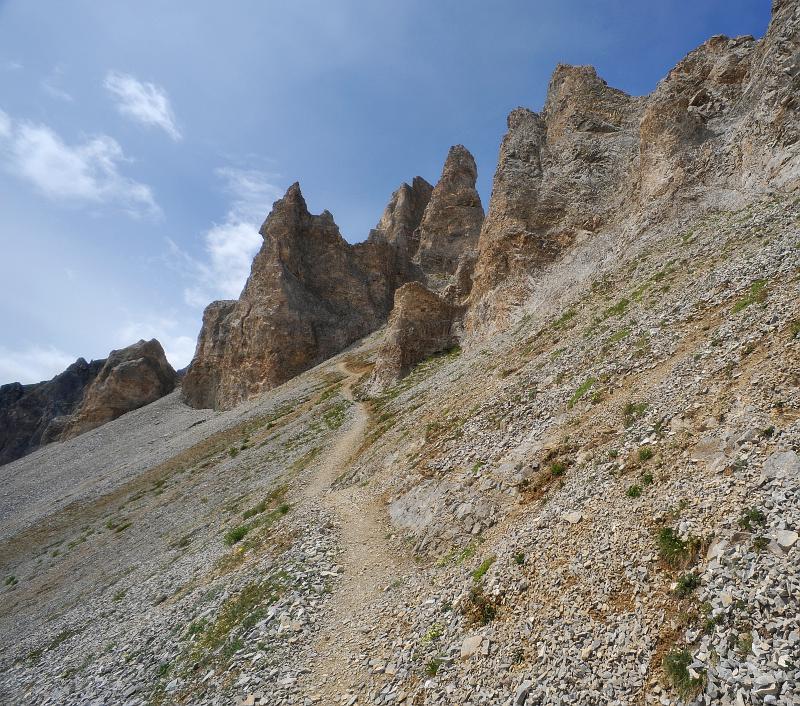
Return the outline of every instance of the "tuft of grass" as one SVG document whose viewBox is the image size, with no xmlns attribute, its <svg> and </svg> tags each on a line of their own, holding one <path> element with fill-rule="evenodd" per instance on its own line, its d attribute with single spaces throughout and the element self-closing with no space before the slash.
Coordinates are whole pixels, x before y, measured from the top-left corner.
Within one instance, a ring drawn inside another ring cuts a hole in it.
<svg viewBox="0 0 800 706">
<path fill-rule="evenodd" d="M 247 525 L 239 525 L 225 532 L 223 539 L 226 545 L 231 546 L 239 542 L 246 536 L 250 529 Z"/>
<path fill-rule="evenodd" d="M 557 461 L 551 464 L 550 470 L 551 476 L 556 477 L 563 476 L 566 470 L 566 465 L 561 462 Z"/>
<path fill-rule="evenodd" d="M 434 641 L 443 635 L 444 631 L 443 627 L 438 623 L 436 623 L 426 632 L 422 639 L 422 644 L 428 644 Z"/>
<path fill-rule="evenodd" d="M 766 549 L 770 542 L 769 538 L 764 536 L 758 536 L 753 539 L 753 546 L 756 551 L 760 553 Z"/>
<path fill-rule="evenodd" d="M 438 673 L 439 669 L 443 662 L 440 658 L 433 658 L 426 664 L 425 671 L 426 674 L 431 677 L 435 677 Z"/>
<path fill-rule="evenodd" d="M 570 309 L 563 314 L 559 319 L 552 324 L 552 328 L 558 330 L 563 328 L 577 315 L 577 311 L 574 309 Z"/>
<path fill-rule="evenodd" d="M 589 390 L 596 382 L 596 378 L 590 377 L 581 384 L 568 402 L 568 408 L 572 408 Z"/>
<path fill-rule="evenodd" d="M 513 555 L 513 560 L 515 564 L 520 565 L 524 565 L 525 561 L 525 557 L 524 553 L 520 552 L 518 552 Z"/>
<path fill-rule="evenodd" d="M 494 555 L 484 560 L 479 566 L 472 574 L 474 582 L 479 582 L 483 577 L 489 569 L 495 560 Z"/>
<path fill-rule="evenodd" d="M 767 519 L 765 514 L 757 508 L 751 507 L 744 511 L 738 522 L 739 526 L 746 531 L 752 531 L 754 525 L 762 526 L 766 524 Z"/>
<path fill-rule="evenodd" d="M 750 287 L 747 293 L 736 302 L 731 310 L 733 314 L 739 313 L 746 308 L 755 303 L 763 303 L 766 299 L 767 295 L 766 286 L 766 280 L 762 279 L 758 279 L 751 283 Z"/>
<path fill-rule="evenodd" d="M 658 550 L 663 561 L 668 565 L 674 568 L 679 568 L 688 565 L 696 552 L 698 548 L 698 541 L 692 538 L 685 541 L 680 539 L 675 530 L 669 527 L 665 527 L 660 530 L 657 538 Z"/>
<path fill-rule="evenodd" d="M 638 457 L 640 462 L 645 462 L 653 458 L 654 452 L 652 448 L 648 446 L 640 448 L 638 452 Z"/>
<path fill-rule="evenodd" d="M 689 672 L 689 667 L 693 660 L 691 654 L 685 649 L 678 649 L 677 648 L 668 652 L 664 657 L 662 666 L 669 682 L 678 695 L 687 700 L 698 693 L 702 687 L 704 682 L 702 678 L 696 679 L 692 678 Z"/>
<path fill-rule="evenodd" d="M 238 454 L 239 453 L 239 449 L 235 447 L 230 447 L 228 451 L 228 453 L 231 458 L 235 458 Z"/>
<path fill-rule="evenodd" d="M 683 574 L 679 577 L 675 591 L 676 596 L 683 598 L 688 597 L 700 584 L 700 578 L 697 573 L 693 572 Z"/>
<path fill-rule="evenodd" d="M 800 319 L 796 319 L 790 322 L 789 328 L 790 338 L 794 339 L 800 336 Z"/>
<path fill-rule="evenodd" d="M 259 622 L 267 613 L 268 608 L 281 596 L 287 576 L 281 571 L 277 576 L 245 586 L 240 593 L 230 598 L 222 605 L 214 622 L 203 626 L 196 632 L 197 638 L 194 651 L 196 659 L 209 658 L 216 654 L 228 659 L 244 646 L 241 638 Z"/>
<path fill-rule="evenodd" d="M 488 625 L 496 616 L 496 607 L 492 599 L 484 594 L 481 584 L 471 587 L 467 600 L 462 609 L 469 622 L 474 625 Z"/>
<path fill-rule="evenodd" d="M 642 494 L 642 490 L 641 486 L 637 485 L 632 485 L 627 488 L 626 495 L 631 498 L 639 498 Z"/>
<path fill-rule="evenodd" d="M 625 427 L 629 429 L 633 424 L 644 416 L 648 408 L 648 404 L 645 402 L 636 403 L 628 402 L 623 410 L 623 419 Z"/>
<path fill-rule="evenodd" d="M 603 313 L 603 318 L 606 319 L 613 316 L 620 316 L 625 313 L 630 302 L 627 298 L 623 298 L 614 305 L 606 309 Z"/>
<path fill-rule="evenodd" d="M 608 338 L 610 343 L 616 343 L 626 338 L 630 335 L 630 328 L 624 327 L 626 328 L 621 329 Z"/>
<path fill-rule="evenodd" d="M 647 473 L 642 474 L 641 481 L 643 486 L 648 486 L 653 484 L 654 480 L 653 474 L 649 472 L 645 472 Z"/>
</svg>

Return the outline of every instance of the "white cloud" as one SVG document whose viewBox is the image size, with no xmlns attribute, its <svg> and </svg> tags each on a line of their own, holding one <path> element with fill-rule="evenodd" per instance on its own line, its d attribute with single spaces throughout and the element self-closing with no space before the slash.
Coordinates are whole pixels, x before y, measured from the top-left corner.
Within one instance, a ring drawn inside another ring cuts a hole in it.
<svg viewBox="0 0 800 706">
<path fill-rule="evenodd" d="M 148 126 L 155 126 L 161 128 L 174 140 L 180 140 L 182 136 L 176 125 L 175 117 L 171 108 L 169 98 L 165 90 L 161 87 L 149 82 L 141 82 L 132 75 L 114 71 L 108 71 L 104 83 L 105 88 L 117 98 L 117 109 L 123 115 Z"/>
<path fill-rule="evenodd" d="M 49 79 L 46 79 L 41 82 L 41 88 L 50 96 L 55 99 L 67 102 L 71 102 L 74 100 L 72 95 L 52 83 Z"/>
<path fill-rule="evenodd" d="M 48 380 L 62 372 L 78 358 L 51 346 L 45 347 L 34 345 L 23 349 L 13 350 L 0 345 L 0 384 L 12 382 L 21 382 L 26 384 Z"/>
<path fill-rule="evenodd" d="M 225 181 L 225 191 L 231 196 L 231 204 L 224 222 L 214 225 L 202 235 L 206 258 L 199 260 L 182 251 L 174 242 L 170 241 L 171 250 L 191 283 L 184 291 L 185 300 L 190 306 L 203 307 L 215 299 L 232 299 L 238 297 L 249 275 L 252 259 L 264 241 L 259 233 L 260 224 L 274 200 L 280 197 L 281 191 L 273 184 L 274 176 L 257 170 L 247 170 L 232 168 L 217 169 L 216 175 Z"/>
<path fill-rule="evenodd" d="M 172 319 L 164 317 L 158 317 L 139 321 L 130 321 L 119 329 L 116 336 L 116 345 L 120 347 L 126 347 L 142 339 L 148 340 L 155 338 L 160 342 L 171 365 L 177 370 L 182 368 L 189 364 L 194 354 L 196 340 L 192 337 L 181 333 L 179 323 Z"/>
<path fill-rule="evenodd" d="M 0 68 L 4 71 L 18 71 L 24 69 L 23 65 L 19 62 L 15 61 L 6 61 L 0 64 Z"/>
<path fill-rule="evenodd" d="M 119 165 L 128 161 L 118 143 L 111 137 L 104 135 L 86 138 L 78 144 L 68 145 L 49 126 L 13 121 L 0 110 L 0 158 L 10 172 L 32 184 L 38 191 L 50 199 L 83 204 L 107 204 L 117 206 L 134 216 L 146 215 L 157 216 L 160 212 L 150 187 L 121 175 Z"/>
<path fill-rule="evenodd" d="M 68 102 L 73 102 L 73 96 L 63 89 L 58 85 L 64 73 L 64 69 L 57 65 L 48 76 L 40 82 L 41 89 L 51 97 L 57 100 Z"/>
</svg>

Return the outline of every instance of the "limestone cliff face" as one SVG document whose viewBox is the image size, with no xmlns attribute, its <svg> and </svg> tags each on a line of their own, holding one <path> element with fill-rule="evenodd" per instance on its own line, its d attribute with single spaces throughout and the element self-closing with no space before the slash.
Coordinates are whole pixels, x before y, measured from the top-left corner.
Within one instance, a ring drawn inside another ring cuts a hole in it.
<svg viewBox="0 0 800 706">
<path fill-rule="evenodd" d="M 441 177 L 434 189 L 418 230 L 419 243 L 414 262 L 419 268 L 418 274 L 423 283 L 416 281 L 405 285 L 395 292 L 394 304 L 383 341 L 377 353 L 375 369 L 368 384 L 374 392 L 382 389 L 408 373 L 413 366 L 433 354 L 455 346 L 465 310 L 463 303 L 470 294 L 477 242 L 484 216 L 480 198 L 475 188 L 477 171 L 474 159 L 466 148 L 458 144 L 450 149 Z"/>
<path fill-rule="evenodd" d="M 51 380 L 29 385 L 13 383 L 0 387 L 0 466 L 21 457 L 48 443 L 68 439 L 114 419 L 124 413 L 145 405 L 172 391 L 177 381 L 176 373 L 169 364 L 158 341 L 153 340 L 148 342 L 142 341 L 119 351 L 112 351 L 108 358 L 87 362 L 82 357 Z"/>
<path fill-rule="evenodd" d="M 395 294 L 394 306 L 387 325 L 387 331 L 377 355 L 376 365 L 369 383 L 373 391 L 380 390 L 408 373 L 413 366 L 430 355 L 447 350 L 458 343 L 456 326 L 460 314 L 459 307 L 449 303 L 420 283 L 412 282 L 402 286 Z"/>
<path fill-rule="evenodd" d="M 177 382 L 177 375 L 166 359 L 162 346 L 156 339 L 148 341 L 142 340 L 123 349 L 112 351 L 99 372 L 85 392 L 81 405 L 65 425 L 60 435 L 60 440 L 67 440 L 115 419 L 128 412 L 148 404 L 173 391 Z"/>
<path fill-rule="evenodd" d="M 276 202 L 261 230 L 264 242 L 253 263 L 250 276 L 238 302 L 214 303 L 207 311 L 194 360 L 182 384 L 187 403 L 199 407 L 229 408 L 255 394 L 278 385 L 345 348 L 349 344 L 378 328 L 388 316 L 394 291 L 406 277 L 405 268 L 398 265 L 397 246 L 414 222 L 415 198 L 424 198 L 424 183 L 418 182 L 418 190 L 401 188 L 382 222 L 385 226 L 381 235 L 356 246 L 348 244 L 341 236 L 331 214 L 310 215 L 298 184 L 291 185 L 284 198 Z"/>
<path fill-rule="evenodd" d="M 468 150 L 460 144 L 450 148 L 440 179 L 434 188 L 418 229 L 418 248 L 413 260 L 419 265 L 429 286 L 438 289 L 448 284 L 458 268 L 461 258 L 466 254 L 473 253 L 476 249 L 484 213 L 479 194 L 476 189 L 477 169 L 474 158 Z"/>
<path fill-rule="evenodd" d="M 467 326 L 472 332 L 503 323 L 510 307 L 526 298 L 526 279 L 557 258 L 579 237 L 626 228 L 634 232 L 648 223 L 679 213 L 681 209 L 736 206 L 767 190 L 796 188 L 800 178 L 800 142 L 798 114 L 800 87 L 800 6 L 796 0 L 773 3 L 773 17 L 764 39 L 713 37 L 681 61 L 650 95 L 636 99 L 606 85 L 591 67 L 559 66 L 554 73 L 541 114 L 522 108 L 512 111 L 501 147 L 487 216 L 481 231 Z"/>
<path fill-rule="evenodd" d="M 88 362 L 80 358 L 63 372 L 48 381 L 27 385 L 15 383 L 0 386 L 0 465 L 17 459 L 58 438 L 63 426 L 62 421 L 72 415 L 80 404 L 87 388 L 95 378 L 104 364 L 103 360 Z"/>
</svg>

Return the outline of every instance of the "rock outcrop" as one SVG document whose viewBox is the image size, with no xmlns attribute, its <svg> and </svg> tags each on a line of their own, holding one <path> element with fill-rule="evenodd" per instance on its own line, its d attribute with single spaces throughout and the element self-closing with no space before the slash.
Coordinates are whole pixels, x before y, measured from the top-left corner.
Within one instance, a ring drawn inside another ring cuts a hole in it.
<svg viewBox="0 0 800 706">
<path fill-rule="evenodd" d="M 35 450 L 40 446 L 59 438 L 65 422 L 76 410 L 82 401 L 86 390 L 103 367 L 104 360 L 88 362 L 81 357 L 63 372 L 48 381 L 26 385 L 15 383 L 0 386 L 0 465 L 10 462 Z"/>
<path fill-rule="evenodd" d="M 401 253 L 410 230 L 421 215 L 419 201 L 425 201 L 425 181 L 416 179 L 414 187 L 403 186 L 394 196 L 371 240 L 352 246 L 343 239 L 329 211 L 316 216 L 309 213 L 298 183 L 291 186 L 283 199 L 277 201 L 261 229 L 264 242 L 253 263 L 249 279 L 238 302 L 213 303 L 206 312 L 194 360 L 183 383 L 184 399 L 195 407 L 230 408 L 242 400 L 280 384 L 344 349 L 347 345 L 380 327 L 388 315 L 395 289 L 408 277 Z"/>
<path fill-rule="evenodd" d="M 413 366 L 431 355 L 456 345 L 465 309 L 463 303 L 470 294 L 477 242 L 484 217 L 481 201 L 476 189 L 477 170 L 474 159 L 465 147 L 458 145 L 450 149 L 440 179 L 434 188 L 418 229 L 418 248 L 413 261 L 419 266 L 419 277 L 425 283 L 411 282 L 397 290 L 386 333 L 377 355 L 375 368 L 369 384 L 373 391 L 378 391 L 407 374 Z"/>
<path fill-rule="evenodd" d="M 27 385 L 12 383 L 0 387 L 0 465 L 13 461 L 51 442 L 68 439 L 114 419 L 124 413 L 148 404 L 173 390 L 177 380 L 176 373 L 169 364 L 158 341 L 140 342 L 119 351 L 112 351 L 108 358 L 88 362 L 81 357 L 63 372 L 48 381 Z"/>
<path fill-rule="evenodd" d="M 738 206 L 768 189 L 795 188 L 800 180 L 800 98 L 800 41 L 797 3 L 775 1 L 769 30 L 763 39 L 713 37 L 680 62 L 650 95 L 638 98 L 609 87 L 591 67 L 558 66 L 553 76 L 541 114 L 519 107 L 508 116 L 508 131 L 502 144 L 487 216 L 481 231 L 468 324 L 472 332 L 506 322 L 509 308 L 526 298 L 528 277 L 558 257 L 577 240 L 601 232 L 636 232 L 644 226 L 677 214 L 689 204 L 694 208 L 728 208 Z"/>
<path fill-rule="evenodd" d="M 460 144 L 450 148 L 440 179 L 434 188 L 418 230 L 418 247 L 414 260 L 425 275 L 426 284 L 433 289 L 440 289 L 448 284 L 458 268 L 461 258 L 476 250 L 484 213 L 480 197 L 476 189 L 477 169 L 474 158 L 468 150 Z"/>
<path fill-rule="evenodd" d="M 177 382 L 177 374 L 167 360 L 161 345 L 156 339 L 148 341 L 142 340 L 121 350 L 113 350 L 105 361 L 100 371 L 86 390 L 80 406 L 64 427 L 59 440 L 67 440 L 115 419 L 128 412 L 153 402 L 174 390 Z"/>
<path fill-rule="evenodd" d="M 407 282 L 432 280 L 440 286 L 452 283 L 451 292 L 464 290 L 464 276 L 455 277 L 463 253 L 473 257 L 483 213 L 475 186 L 476 172 L 474 159 L 463 146 L 451 148 L 441 179 L 435 188 L 419 176 L 395 191 L 382 216 L 366 241 L 352 246 L 342 238 L 330 212 L 310 215 L 297 183 L 277 202 L 260 230 L 265 242 L 254 260 L 250 276 L 239 301 L 214 302 L 206 310 L 195 356 L 182 385 L 185 401 L 193 407 L 230 408 L 245 399 L 280 384 L 337 353 L 355 341 L 380 327 L 389 315 L 397 289 Z"/>
<path fill-rule="evenodd" d="M 401 286 L 395 293 L 394 305 L 388 322 L 387 331 L 378 353 L 375 368 L 369 384 L 373 390 L 379 390 L 407 374 L 413 366 L 431 355 L 450 349 L 458 344 L 457 325 L 462 311 L 456 306 L 446 301 L 420 283 L 412 282 Z"/>
</svg>

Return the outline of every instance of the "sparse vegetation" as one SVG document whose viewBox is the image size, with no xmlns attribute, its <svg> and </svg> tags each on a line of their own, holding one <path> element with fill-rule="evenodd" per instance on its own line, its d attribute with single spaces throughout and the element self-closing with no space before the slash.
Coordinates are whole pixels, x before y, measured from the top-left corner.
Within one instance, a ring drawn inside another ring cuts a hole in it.
<svg viewBox="0 0 800 706">
<path fill-rule="evenodd" d="M 653 473 L 647 472 L 641 475 L 641 481 L 643 486 L 648 486 L 653 484 L 654 480 Z"/>
<path fill-rule="evenodd" d="M 675 590 L 676 597 L 684 598 L 688 597 L 700 584 L 700 579 L 697 573 L 693 572 L 683 574 L 679 578 Z"/>
<path fill-rule="evenodd" d="M 638 452 L 638 457 L 640 462 L 646 462 L 654 457 L 654 452 L 652 448 L 648 446 L 640 448 Z"/>
<path fill-rule="evenodd" d="M 520 565 L 524 565 L 525 561 L 525 557 L 524 553 L 520 552 L 516 552 L 513 556 L 513 560 L 515 564 Z"/>
<path fill-rule="evenodd" d="M 564 328 L 572 319 L 576 316 L 577 312 L 575 309 L 570 309 L 564 313 L 561 317 L 552 324 L 552 327 L 557 330 Z"/>
<path fill-rule="evenodd" d="M 757 508 L 751 507 L 744 511 L 738 521 L 739 527 L 746 531 L 752 531 L 754 526 L 755 525 L 762 526 L 766 524 L 767 519 L 765 514 Z"/>
<path fill-rule="evenodd" d="M 476 625 L 488 625 L 496 616 L 496 607 L 492 599 L 484 594 L 482 586 L 479 583 L 471 588 L 467 599 L 463 607 L 463 612 L 471 624 Z"/>
<path fill-rule="evenodd" d="M 699 541 L 691 537 L 686 540 L 682 540 L 672 527 L 663 527 L 658 534 L 657 542 L 660 556 L 665 563 L 674 568 L 680 568 L 689 564 L 699 547 Z"/>
<path fill-rule="evenodd" d="M 231 458 L 235 458 L 238 454 L 239 453 L 239 449 L 235 447 L 230 447 L 228 451 L 228 453 Z"/>
<path fill-rule="evenodd" d="M 556 461 L 551 464 L 550 471 L 552 477 L 557 477 L 563 476 L 566 470 L 566 466 L 563 462 Z"/>
<path fill-rule="evenodd" d="M 703 678 L 693 678 L 689 672 L 689 668 L 693 660 L 691 654 L 685 649 L 673 649 L 666 654 L 663 660 L 663 668 L 668 681 L 677 694 L 684 699 L 688 699 L 700 691 L 703 685 Z"/>
<path fill-rule="evenodd" d="M 568 408 L 572 408 L 576 402 L 578 402 L 589 390 L 596 382 L 596 378 L 590 377 L 581 384 L 568 402 Z"/>
<path fill-rule="evenodd" d="M 422 639 L 422 644 L 427 644 L 432 642 L 441 637 L 444 632 L 443 627 L 438 623 L 436 623 L 426 632 Z"/>
<path fill-rule="evenodd" d="M 642 488 L 638 485 L 632 485 L 627 488 L 626 495 L 630 498 L 637 498 L 641 497 L 642 493 Z"/>
<path fill-rule="evenodd" d="M 766 286 L 766 280 L 762 279 L 756 279 L 750 286 L 748 292 L 735 303 L 732 309 L 732 313 L 735 314 L 740 312 L 754 303 L 763 303 L 766 299 L 767 295 Z"/>
<path fill-rule="evenodd" d="M 484 560 L 479 566 L 472 574 L 474 582 L 479 582 L 483 577 L 495 561 L 495 557 L 492 556 Z"/>
<path fill-rule="evenodd" d="M 426 663 L 425 672 L 429 677 L 434 677 L 438 674 L 439 669 L 443 662 L 440 658 L 433 658 Z"/>
<path fill-rule="evenodd" d="M 228 546 L 232 546 L 242 540 L 248 533 L 250 529 L 247 525 L 239 525 L 225 532 L 224 537 L 224 541 Z"/>
<path fill-rule="evenodd" d="M 636 403 L 632 402 L 628 402 L 623 409 L 623 416 L 624 426 L 627 428 L 631 427 L 633 424 L 644 416 L 648 408 L 648 404 L 645 402 Z"/>
</svg>

